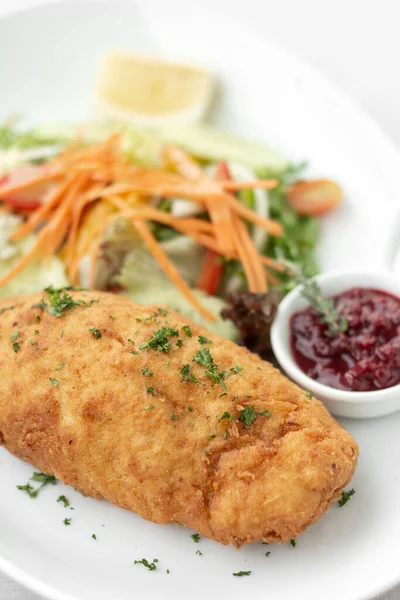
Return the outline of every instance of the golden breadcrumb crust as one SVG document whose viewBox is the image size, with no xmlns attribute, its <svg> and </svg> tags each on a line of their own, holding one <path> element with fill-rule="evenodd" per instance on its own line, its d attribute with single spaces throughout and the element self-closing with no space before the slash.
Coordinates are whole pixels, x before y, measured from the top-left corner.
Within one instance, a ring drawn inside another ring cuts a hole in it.
<svg viewBox="0 0 400 600">
<path fill-rule="evenodd" d="M 133 304 L 128 298 L 104 293 L 76 291 L 70 292 L 75 301 L 83 300 L 87 303 L 65 311 L 61 318 L 50 314 L 47 293 L 0 302 L 0 441 L 10 452 L 90 496 L 103 498 L 157 523 L 178 522 L 222 543 L 239 545 L 262 540 L 284 542 L 299 535 L 325 512 L 350 480 L 356 466 L 358 447 L 352 437 L 331 417 L 319 401 L 307 397 L 306 393 L 259 357 L 174 313 Z M 172 345 L 168 353 L 149 348 L 139 349 L 161 326 L 176 329 L 180 335 L 167 338 Z M 208 347 L 218 372 L 227 371 L 222 382 L 214 382 L 203 373 L 208 369 L 192 360 L 198 351 Z M 257 414 L 251 426 L 238 419 L 247 405 L 271 415 Z M 186 364 L 198 382 L 184 380 L 180 370 Z M 197 336 L 202 335 L 213 342 L 201 345 Z M 185 324 L 191 326 L 191 337 L 182 329 Z M 43 297 L 48 306 L 35 309 Z M 100 337 L 89 330 L 94 328 L 102 332 Z"/>
</svg>

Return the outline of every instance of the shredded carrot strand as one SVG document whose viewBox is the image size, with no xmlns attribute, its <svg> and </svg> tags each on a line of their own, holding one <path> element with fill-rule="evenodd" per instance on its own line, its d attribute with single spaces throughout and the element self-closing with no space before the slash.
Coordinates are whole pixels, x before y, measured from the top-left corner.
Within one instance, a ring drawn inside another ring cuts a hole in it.
<svg viewBox="0 0 400 600">
<path fill-rule="evenodd" d="M 139 234 L 151 253 L 162 269 L 169 278 L 178 288 L 188 300 L 203 316 L 212 321 L 216 320 L 216 316 L 202 305 L 194 294 L 192 290 L 181 276 L 179 272 L 173 264 L 172 264 L 164 251 L 144 222 L 139 220 L 134 220 L 133 224 Z"/>
<path fill-rule="evenodd" d="M 270 180 L 259 180 L 241 181 L 233 180 L 225 182 L 223 186 L 226 191 L 234 191 L 252 189 L 261 189 L 268 190 L 276 188 L 278 184 L 278 180 L 272 179 Z"/>
</svg>

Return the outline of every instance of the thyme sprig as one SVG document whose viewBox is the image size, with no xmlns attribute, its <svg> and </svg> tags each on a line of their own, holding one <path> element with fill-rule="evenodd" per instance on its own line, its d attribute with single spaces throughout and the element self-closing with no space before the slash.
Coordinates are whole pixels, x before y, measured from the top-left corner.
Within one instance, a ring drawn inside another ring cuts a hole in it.
<svg viewBox="0 0 400 600">
<path fill-rule="evenodd" d="M 327 326 L 326 335 L 333 337 L 348 330 L 348 322 L 346 318 L 340 315 L 335 306 L 334 301 L 330 298 L 325 298 L 317 282 L 314 278 L 310 278 L 306 276 L 299 266 L 289 261 L 283 260 L 283 263 L 287 268 L 293 278 L 302 286 L 300 291 L 301 295 L 305 298 L 319 315 L 321 319 Z"/>
</svg>

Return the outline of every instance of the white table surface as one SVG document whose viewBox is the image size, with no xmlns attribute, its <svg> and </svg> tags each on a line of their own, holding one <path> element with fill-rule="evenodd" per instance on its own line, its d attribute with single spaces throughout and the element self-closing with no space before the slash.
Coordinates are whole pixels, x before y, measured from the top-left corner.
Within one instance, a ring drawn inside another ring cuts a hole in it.
<svg viewBox="0 0 400 600">
<path fill-rule="evenodd" d="M 400 55 L 400 37 L 398 33 L 400 14 L 400 0 L 202 0 L 203 4 L 210 4 L 210 15 L 215 5 L 223 5 L 227 15 L 240 15 L 240 19 L 260 32 L 274 39 L 317 67 L 346 91 L 365 108 L 400 147 L 400 78 L 398 68 L 398 59 Z M 0 600 L 40 600 L 40 598 L 9 579 L 0 572 Z M 0 0 L 0 15 L 22 8 L 39 4 L 38 0 Z M 375 600 L 400 600 L 400 587 L 399 587 Z M 164 0 L 141 0 L 155 2 Z"/>
</svg>

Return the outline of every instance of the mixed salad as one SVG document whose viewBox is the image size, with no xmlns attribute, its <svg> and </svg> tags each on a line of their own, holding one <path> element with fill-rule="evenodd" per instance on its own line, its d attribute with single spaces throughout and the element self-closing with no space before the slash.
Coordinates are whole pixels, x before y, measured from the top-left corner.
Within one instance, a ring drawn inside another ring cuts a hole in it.
<svg viewBox="0 0 400 600">
<path fill-rule="evenodd" d="M 228 338 L 241 341 L 268 357 L 268 329 L 280 299 L 296 282 L 285 265 L 290 261 L 310 276 L 317 272 L 315 253 L 321 216 L 341 203 L 341 189 L 329 180 L 304 181 L 304 165 L 295 166 L 268 148 L 205 125 L 176 126 L 149 130 L 109 121 L 24 129 L 16 121 L 8 120 L 0 129 L 0 297 L 32 293 L 52 285 L 57 288 L 72 286 L 107 290 L 126 295 L 139 304 L 165 304 Z"/>
</svg>

